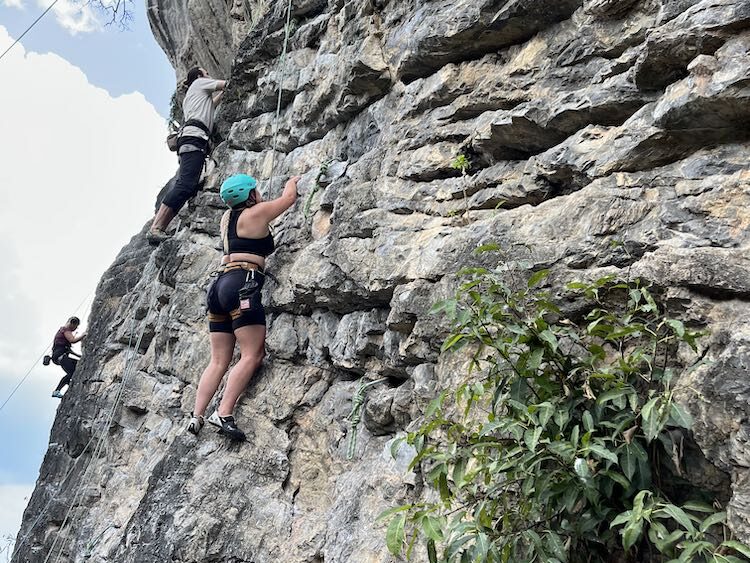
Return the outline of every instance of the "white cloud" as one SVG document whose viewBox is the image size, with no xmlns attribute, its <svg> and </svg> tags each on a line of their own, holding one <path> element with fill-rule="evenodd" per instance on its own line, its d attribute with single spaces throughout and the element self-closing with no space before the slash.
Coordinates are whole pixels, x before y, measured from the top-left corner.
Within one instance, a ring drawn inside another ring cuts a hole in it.
<svg viewBox="0 0 750 563">
<path fill-rule="evenodd" d="M 91 290 L 124 244 L 152 217 L 155 196 L 176 168 L 176 157 L 165 148 L 166 122 L 139 92 L 112 98 L 108 92 L 89 83 L 83 71 L 56 55 L 27 52 L 20 43 L 1 60 L 4 80 L 0 98 L 0 262 L 0 405 L 51 340 L 55 332 Z M 63 373 L 58 366 L 38 366 L 0 414 L 0 424 L 9 425 L 31 412 L 35 419 L 50 420 L 59 403 L 48 396 Z M 9 457 L 0 454 L 0 535 L 15 534 L 28 496 L 34 486 L 19 483 L 17 464 L 13 478 Z M 0 450 L 26 459 L 41 458 L 49 426 L 44 426 L 42 433 L 13 442 L 0 435 Z M 13 43 L 6 29 L 0 24 L 0 45 Z M 86 325 L 85 311 L 78 313 Z M 35 476 L 23 474 L 24 481 Z"/>
<path fill-rule="evenodd" d="M 176 169 L 176 158 L 165 148 L 166 123 L 139 92 L 113 98 L 106 91 L 90 84 L 81 70 L 54 54 L 26 53 L 20 44 L 3 59 L 3 74 L 10 79 L 0 91 L 0 107 L 4 134 L 0 136 L 0 252 L 0 316 L 7 328 L 0 329 L 2 360 L 0 364 L 0 404 L 15 381 L 19 380 L 51 339 L 54 333 L 92 289 L 121 248 L 152 214 L 156 193 Z M 0 44 L 12 41 L 4 27 L 0 26 Z"/>
<path fill-rule="evenodd" d="M 102 30 L 103 24 L 100 14 L 85 0 L 58 0 L 52 9 L 58 23 L 72 35 L 76 35 L 80 33 L 89 33 Z M 2 0 L 2 5 L 20 9 L 26 9 L 26 0 Z M 36 0 L 36 6 L 42 10 L 47 10 L 52 0 Z M 105 7 L 113 7 L 118 4 L 117 0 L 100 0 L 100 4 Z M 124 9 L 121 4 L 120 9 Z"/>
<path fill-rule="evenodd" d="M 0 550 L 8 547 L 6 539 L 9 536 L 15 538 L 20 526 L 22 516 L 34 487 L 35 486 L 34 485 L 0 485 L 0 497 L 3 501 L 0 505 Z M 5 555 L 2 550 L 0 554 Z"/>
<path fill-rule="evenodd" d="M 83 4 L 79 1 L 64 0 L 60 0 L 53 9 L 58 23 L 73 35 L 80 33 L 89 33 L 101 29 L 101 24 L 90 6 Z M 38 0 L 38 4 L 45 7 L 49 5 L 47 0 Z"/>
</svg>

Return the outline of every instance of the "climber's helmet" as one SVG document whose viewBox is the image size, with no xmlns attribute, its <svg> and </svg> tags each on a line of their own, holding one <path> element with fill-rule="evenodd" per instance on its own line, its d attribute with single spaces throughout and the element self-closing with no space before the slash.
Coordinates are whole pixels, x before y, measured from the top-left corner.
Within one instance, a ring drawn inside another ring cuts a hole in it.
<svg viewBox="0 0 750 563">
<path fill-rule="evenodd" d="M 244 174 L 236 174 L 226 179 L 222 184 L 220 190 L 220 197 L 231 209 L 247 201 L 257 184 L 256 180 L 251 176 Z"/>
</svg>

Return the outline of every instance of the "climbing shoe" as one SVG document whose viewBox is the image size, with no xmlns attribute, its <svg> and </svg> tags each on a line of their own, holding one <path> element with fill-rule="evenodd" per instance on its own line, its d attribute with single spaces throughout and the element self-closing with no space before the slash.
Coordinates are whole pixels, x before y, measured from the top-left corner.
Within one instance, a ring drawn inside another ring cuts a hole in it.
<svg viewBox="0 0 750 563">
<path fill-rule="evenodd" d="M 191 433 L 195 435 L 199 433 L 202 428 L 204 424 L 204 416 L 197 416 L 191 413 L 191 419 L 188 425 L 187 430 Z"/>
<path fill-rule="evenodd" d="M 206 420 L 213 425 L 219 427 L 219 433 L 224 435 L 235 441 L 246 441 L 246 435 L 237 427 L 233 416 L 222 417 L 218 415 L 217 410 Z"/>
<path fill-rule="evenodd" d="M 154 228 L 149 230 L 147 237 L 149 244 L 154 245 L 158 245 L 162 242 L 170 238 L 170 235 L 162 229 L 158 228 Z"/>
<path fill-rule="evenodd" d="M 42 362 L 44 366 L 48 366 L 49 365 L 51 360 L 51 356 L 47 355 L 46 354 L 43 358 L 43 362 Z"/>
<path fill-rule="evenodd" d="M 57 390 L 53 392 L 51 396 L 54 398 L 59 398 L 60 400 L 63 396 L 63 395 L 59 390 L 58 392 Z"/>
</svg>

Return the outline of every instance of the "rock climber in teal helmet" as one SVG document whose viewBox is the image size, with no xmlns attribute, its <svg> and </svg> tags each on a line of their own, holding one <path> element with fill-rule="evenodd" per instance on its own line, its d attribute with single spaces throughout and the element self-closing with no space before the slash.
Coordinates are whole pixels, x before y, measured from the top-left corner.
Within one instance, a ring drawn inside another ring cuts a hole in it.
<svg viewBox="0 0 750 563">
<path fill-rule="evenodd" d="M 261 300 L 261 292 L 265 279 L 265 260 L 275 249 L 273 237 L 268 225 L 296 202 L 298 175 L 288 180 L 280 197 L 270 201 L 263 201 L 253 177 L 243 174 L 237 174 L 226 179 L 221 187 L 220 197 L 231 208 L 222 216 L 221 229 L 224 251 L 217 277 L 209 286 L 207 298 L 211 353 L 211 359 L 200 378 L 193 413 L 187 430 L 197 435 L 204 423 L 205 410 L 216 392 L 232 359 L 235 343 L 239 342 L 241 357 L 230 373 L 224 394 L 217 410 L 208 418 L 209 422 L 219 427 L 221 433 L 234 440 L 245 441 L 245 435 L 236 425 L 233 414 L 237 401 L 264 357 L 266 327 L 264 310 Z"/>
</svg>

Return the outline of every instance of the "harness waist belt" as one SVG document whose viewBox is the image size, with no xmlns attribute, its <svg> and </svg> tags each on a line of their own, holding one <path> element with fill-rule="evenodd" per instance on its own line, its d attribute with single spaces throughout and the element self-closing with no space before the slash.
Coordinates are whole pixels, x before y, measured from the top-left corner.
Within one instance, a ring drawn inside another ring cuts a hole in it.
<svg viewBox="0 0 750 563">
<path fill-rule="evenodd" d="M 221 265 L 215 272 L 217 274 L 221 274 L 225 273 L 229 271 L 240 269 L 248 271 L 256 271 L 263 275 L 264 275 L 264 271 L 260 267 L 259 265 L 253 262 L 241 261 L 236 261 Z"/>
</svg>

